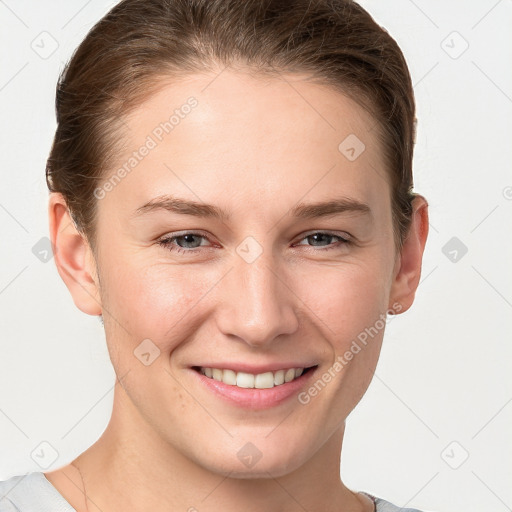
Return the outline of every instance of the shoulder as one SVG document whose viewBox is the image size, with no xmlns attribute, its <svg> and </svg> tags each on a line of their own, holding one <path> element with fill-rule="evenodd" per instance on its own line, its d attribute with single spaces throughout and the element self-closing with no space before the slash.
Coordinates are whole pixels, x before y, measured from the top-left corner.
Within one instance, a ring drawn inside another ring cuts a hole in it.
<svg viewBox="0 0 512 512">
<path fill-rule="evenodd" d="M 380 498 L 376 498 L 376 512 L 422 512 L 417 509 L 409 508 L 402 508 L 395 505 L 385 500 Z"/>
<path fill-rule="evenodd" d="M 38 510 L 38 512 L 77 512 L 70 505 L 57 491 L 46 478 L 42 472 L 32 472 L 27 474 L 14 476 L 6 480 L 0 481 L 0 512 L 30 512 L 34 510 Z"/>
<path fill-rule="evenodd" d="M 15 499 L 15 495 L 19 493 L 19 490 L 15 490 L 19 485 L 23 478 L 29 475 L 17 475 L 5 480 L 0 481 L 0 512 L 15 512 L 19 510 L 13 502 L 11 498 Z"/>
<path fill-rule="evenodd" d="M 363 491 L 363 494 L 367 495 L 374 501 L 375 505 L 375 511 L 378 512 L 423 512 L 419 510 L 414 508 L 402 508 L 372 494 Z"/>
</svg>

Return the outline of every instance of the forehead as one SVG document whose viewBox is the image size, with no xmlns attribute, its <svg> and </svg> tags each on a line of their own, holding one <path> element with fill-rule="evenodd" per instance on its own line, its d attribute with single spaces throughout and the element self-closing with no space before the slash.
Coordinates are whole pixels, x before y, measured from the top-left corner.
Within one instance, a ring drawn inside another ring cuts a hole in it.
<svg viewBox="0 0 512 512">
<path fill-rule="evenodd" d="M 327 86 L 312 82 L 302 75 L 284 75 L 273 77 L 254 76 L 240 71 L 225 70 L 215 74 L 192 75 L 182 79 L 162 81 L 162 87 L 126 117 L 127 135 L 127 150 L 120 159 L 119 166 L 144 146 L 150 147 L 114 192 L 137 201 L 180 190 L 181 194 L 211 202 L 220 197 L 237 199 L 240 204 L 271 208 L 277 197 L 292 204 L 307 196 L 311 199 L 322 197 L 333 191 L 367 201 L 379 201 L 388 185 L 375 120 L 369 113 L 348 97 Z"/>
</svg>

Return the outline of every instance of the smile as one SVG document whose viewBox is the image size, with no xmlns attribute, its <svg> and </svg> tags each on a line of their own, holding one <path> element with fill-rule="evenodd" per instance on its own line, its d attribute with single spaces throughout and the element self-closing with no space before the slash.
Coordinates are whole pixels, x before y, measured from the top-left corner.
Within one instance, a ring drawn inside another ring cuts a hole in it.
<svg viewBox="0 0 512 512">
<path fill-rule="evenodd" d="M 310 370 L 316 367 L 302 368 L 296 368 L 280 369 L 274 372 L 270 371 L 257 374 L 253 374 L 245 372 L 236 372 L 230 369 L 225 369 L 202 367 L 193 367 L 196 371 L 209 378 L 228 385 L 248 389 L 252 388 L 257 389 L 267 389 L 282 385 L 291 382 Z"/>
</svg>

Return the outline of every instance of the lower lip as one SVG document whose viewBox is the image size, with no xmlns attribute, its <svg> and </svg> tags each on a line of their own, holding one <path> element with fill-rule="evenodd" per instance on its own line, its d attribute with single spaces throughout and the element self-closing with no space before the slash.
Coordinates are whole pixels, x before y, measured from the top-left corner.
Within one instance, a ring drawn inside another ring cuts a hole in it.
<svg viewBox="0 0 512 512">
<path fill-rule="evenodd" d="M 233 385 L 229 385 L 211 378 L 207 377 L 196 370 L 190 369 L 193 373 L 206 388 L 218 396 L 232 404 L 242 408 L 255 410 L 266 409 L 276 406 L 288 399 L 296 395 L 306 386 L 318 367 L 316 367 L 290 382 L 279 385 L 272 388 L 263 389 L 249 388 L 241 388 Z"/>
</svg>

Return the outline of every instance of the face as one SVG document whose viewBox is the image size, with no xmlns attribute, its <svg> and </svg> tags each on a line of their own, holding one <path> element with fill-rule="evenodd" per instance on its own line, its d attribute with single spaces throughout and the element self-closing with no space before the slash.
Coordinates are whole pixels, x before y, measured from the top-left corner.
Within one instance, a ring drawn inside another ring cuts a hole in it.
<svg viewBox="0 0 512 512">
<path fill-rule="evenodd" d="M 379 356 L 387 309 L 393 308 L 392 284 L 396 266 L 389 185 L 384 178 L 383 159 L 372 117 L 344 95 L 294 75 L 262 80 L 239 72 L 225 71 L 219 75 L 198 75 L 167 85 L 127 117 L 126 152 L 119 156 L 119 166 L 106 173 L 106 180 L 98 189 L 97 260 L 102 310 L 110 356 L 127 396 L 147 427 L 159 440 L 205 468 L 247 479 L 270 472 L 276 477 L 302 466 L 343 426 L 345 419 L 366 391 Z M 291 368 L 311 368 L 296 379 L 280 384 Z M 262 385 L 264 389 L 238 387 L 232 383 Z M 257 464 L 243 463 L 251 457 L 261 457 Z M 311 207 L 320 203 L 332 203 L 326 207 Z"/>
</svg>

